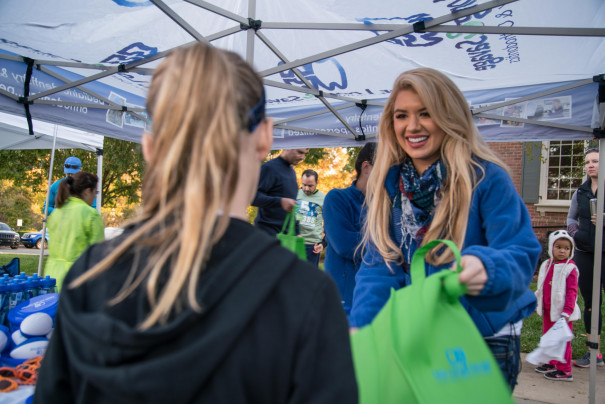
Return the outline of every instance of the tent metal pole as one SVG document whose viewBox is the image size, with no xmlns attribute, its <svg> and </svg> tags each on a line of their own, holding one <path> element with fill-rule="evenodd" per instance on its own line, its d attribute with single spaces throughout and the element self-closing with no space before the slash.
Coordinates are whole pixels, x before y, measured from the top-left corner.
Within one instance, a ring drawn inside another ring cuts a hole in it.
<svg viewBox="0 0 605 404">
<path fill-rule="evenodd" d="M 82 86 L 77 87 L 77 89 L 93 97 L 110 105 L 118 107 L 122 109 L 123 106 L 118 104 L 111 100 L 83 87 Z M 54 72 L 49 69 L 43 67 L 39 67 L 39 70 L 56 78 L 64 82 L 69 81 L 66 78 Z M 136 111 L 145 112 L 145 108 L 139 108 L 127 107 L 130 112 L 138 118 L 144 121 L 146 118 L 132 111 Z M 58 101 L 44 100 L 40 100 L 35 103 L 39 104 L 47 102 L 51 103 L 54 105 L 60 105 Z M 73 103 L 77 106 L 86 106 L 91 108 L 95 108 L 97 104 L 92 105 L 88 104 L 88 105 L 80 103 Z"/>
<path fill-rule="evenodd" d="M 515 122 L 524 123 L 541 126 L 550 127 L 569 130 L 582 132 L 593 133 L 593 129 L 589 127 L 565 124 L 556 123 L 543 121 L 537 121 L 523 118 L 506 116 L 502 115 L 480 113 L 473 116 L 483 117 L 488 119 L 499 120 L 503 120 Z M 524 141 L 528 141 L 525 138 Z"/>
<path fill-rule="evenodd" d="M 1 89 L 0 90 L 0 95 L 2 95 L 12 99 L 12 100 L 17 101 L 19 100 L 19 98 L 18 96 L 11 93 L 5 90 Z"/>
<path fill-rule="evenodd" d="M 207 42 L 206 38 L 199 33 L 199 32 L 183 19 L 162 1 L 160 0 L 149 0 L 158 8 L 178 25 L 198 41 L 203 42 Z"/>
<path fill-rule="evenodd" d="M 314 95 L 319 97 L 319 91 L 314 88 L 306 88 L 300 87 L 278 82 L 264 78 L 263 83 L 268 86 L 285 89 L 290 91 Z M 329 93 L 324 93 L 324 98 L 328 98 L 340 100 L 350 102 L 357 103 L 361 102 L 361 98 L 356 98 L 337 95 Z M 382 107 L 386 106 L 384 101 L 383 101 L 367 100 L 367 105 L 372 105 Z"/>
<path fill-rule="evenodd" d="M 236 14 L 224 9 L 217 6 L 201 0 L 184 0 L 190 3 L 198 6 L 202 8 L 224 17 L 230 19 L 239 23 L 247 25 L 248 21 L 240 15 Z"/>
<path fill-rule="evenodd" d="M 44 91 L 31 96 L 27 97 L 27 101 L 31 101 L 54 94 L 71 88 L 80 86 L 80 85 L 95 81 L 100 79 L 114 74 L 119 71 L 119 67 L 117 66 L 112 68 L 94 75 L 83 78 L 79 80 L 67 83 L 61 86 L 56 87 L 50 90 Z"/>
<path fill-rule="evenodd" d="M 295 22 L 263 22 L 263 28 L 270 29 L 302 30 L 337 30 L 360 31 L 393 31 L 402 28 L 406 24 L 377 24 L 355 23 L 317 23 Z"/>
<path fill-rule="evenodd" d="M 50 195 L 50 190 L 52 183 L 52 176 L 53 172 L 56 141 L 58 132 L 58 125 L 54 125 L 53 136 L 53 145 L 51 153 L 50 167 L 49 172 L 47 187 L 47 191 L 45 203 L 44 208 L 44 215 L 42 233 L 42 240 L 39 258 L 38 267 L 38 276 L 42 277 L 42 265 L 45 247 L 46 233 L 46 226 L 48 214 L 49 199 Z"/>
<path fill-rule="evenodd" d="M 97 175 L 98 179 L 96 201 L 96 207 L 100 215 L 101 213 L 102 191 L 103 169 L 103 149 L 96 149 L 97 161 Z"/>
<path fill-rule="evenodd" d="M 572 36 L 600 37 L 605 36 L 605 29 L 595 28 L 566 28 L 544 27 L 518 27 L 476 26 L 465 25 L 455 26 L 447 25 L 428 28 L 424 31 L 431 32 L 458 33 L 493 34 L 520 35 Z M 393 31 L 401 28 L 405 24 L 385 24 L 329 23 L 263 22 L 263 28 L 269 29 L 304 30 L 338 30 L 361 31 Z"/>
<path fill-rule="evenodd" d="M 596 37 L 601 37 L 605 36 L 605 29 L 599 28 L 573 28 L 533 27 L 519 27 L 473 26 L 443 26 L 427 28 L 425 31 L 432 32 L 455 33 L 490 34 L 517 35 L 561 36 L 573 36 Z"/>
<path fill-rule="evenodd" d="M 597 356 L 599 352 L 600 332 L 598 328 L 598 317 L 600 312 L 601 278 L 601 272 L 603 229 L 603 214 L 596 214 L 596 221 L 595 244 L 594 253 L 593 280 L 591 322 L 591 330 L 585 330 L 590 333 L 589 344 L 590 361 L 589 403 L 594 404 L 596 397 L 596 364 Z M 604 192 L 605 164 L 599 164 L 597 196 L 597 212 L 603 212 L 605 199 Z M 599 161 L 605 162 L 605 141 L 602 137 L 599 141 Z"/>
<path fill-rule="evenodd" d="M 326 114 L 331 112 L 325 109 L 321 109 L 321 110 L 313 112 L 295 116 L 288 118 L 282 119 L 274 118 L 275 124 L 284 124 L 288 122 L 291 122 L 308 118 Z M 348 103 L 346 104 L 340 105 L 332 108 L 339 110 L 355 107 L 355 103 Z"/>
<path fill-rule="evenodd" d="M 353 140 L 350 135 L 347 134 L 337 133 L 330 131 L 318 129 L 312 129 L 303 127 L 299 127 L 287 125 L 274 125 L 274 129 L 280 129 L 296 131 L 302 132 L 313 133 L 322 135 L 326 135 L 334 137 L 338 137 Z M 376 133 L 365 134 L 366 139 L 372 137 L 376 136 Z"/>
<path fill-rule="evenodd" d="M 602 248 L 603 232 L 603 214 L 597 214 L 596 221 L 595 243 L 594 254 L 593 278 L 592 299 L 591 324 L 591 330 L 585 330 L 590 333 L 590 339 L 589 352 L 591 353 L 590 360 L 589 404 L 594 404 L 596 399 L 596 366 L 597 356 L 600 350 L 600 330 L 598 326 L 598 318 L 601 311 L 600 303 L 601 291 L 601 275 L 603 252 Z M 597 212 L 603 212 L 605 202 L 605 164 L 599 164 L 597 196 Z M 605 87 L 600 85 L 597 100 L 598 105 L 600 128 L 601 132 L 605 131 L 605 94 L 603 94 Z M 599 161 L 605 162 L 605 138 L 599 137 Z"/>
<path fill-rule="evenodd" d="M 548 90 L 544 91 L 524 97 L 516 98 L 512 100 L 491 104 L 492 105 L 472 109 L 471 113 L 475 115 L 482 112 L 487 111 L 493 110 L 505 106 L 517 104 L 525 101 L 539 98 L 553 94 L 569 90 L 575 88 L 594 83 L 594 79 L 590 78 L 570 84 L 565 85 Z"/>
<path fill-rule="evenodd" d="M 247 40 L 246 47 L 246 60 L 250 65 L 254 66 L 254 52 L 255 36 L 256 30 L 251 28 L 247 30 L 246 35 Z M 256 0 L 248 0 L 248 11 L 249 21 L 255 20 L 256 16 Z"/>
<path fill-rule="evenodd" d="M 9 150 L 12 148 L 14 148 L 20 145 L 25 145 L 23 144 L 29 143 L 33 140 L 35 141 L 41 137 L 40 135 L 35 135 L 29 136 L 33 138 L 34 139 L 20 140 L 22 141 L 15 142 L 2 147 L 0 147 L 0 150 Z"/>
</svg>

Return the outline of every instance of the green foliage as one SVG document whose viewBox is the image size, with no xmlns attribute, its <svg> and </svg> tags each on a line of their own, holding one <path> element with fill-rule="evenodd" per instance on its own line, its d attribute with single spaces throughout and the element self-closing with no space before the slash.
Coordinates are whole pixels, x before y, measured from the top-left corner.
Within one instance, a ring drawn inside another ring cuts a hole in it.
<svg viewBox="0 0 605 404">
<path fill-rule="evenodd" d="M 140 145 L 136 143 L 119 140 L 106 137 L 104 141 L 102 193 L 103 201 L 102 206 L 110 208 L 116 207 L 121 197 L 126 198 L 120 202 L 130 204 L 138 204 L 140 201 L 140 192 L 144 170 L 144 162 Z"/>
<path fill-rule="evenodd" d="M 319 164 L 318 162 L 330 153 L 323 148 L 310 148 L 302 163 L 313 165 Z M 267 161 L 278 156 L 282 150 L 271 150 L 270 155 L 263 161 Z"/>
<path fill-rule="evenodd" d="M 302 162 L 306 164 L 317 165 L 319 162 L 321 160 L 329 154 L 329 152 L 322 148 L 310 148 L 309 151 Z"/>
<path fill-rule="evenodd" d="M 0 221 L 6 221 L 10 226 L 15 227 L 17 218 L 23 219 L 23 230 L 39 230 L 42 226 L 42 209 L 49 183 L 49 170 L 51 163 L 51 150 L 1 150 L 0 155 L 0 178 L 9 180 L 0 184 Z M 133 216 L 136 212 L 136 205 L 140 203 L 140 191 L 144 168 L 144 162 L 139 144 L 105 137 L 104 141 L 101 185 L 103 214 L 106 225 L 118 225 L 126 218 Z M 93 152 L 77 149 L 56 149 L 54 157 L 51 183 L 64 177 L 63 166 L 65 159 L 70 156 L 77 156 L 82 162 L 83 171 L 97 174 L 97 154 Z"/>
<path fill-rule="evenodd" d="M 343 171 L 350 172 L 354 172 L 355 170 L 355 162 L 359 153 L 362 148 L 363 147 L 346 147 L 347 154 L 349 155 L 349 159 L 346 165 L 344 166 Z"/>
<path fill-rule="evenodd" d="M 0 221 L 5 223 L 18 230 L 17 225 L 17 220 L 22 218 L 22 229 L 28 230 L 41 229 L 42 217 L 40 213 L 33 210 L 31 201 L 32 197 L 31 193 L 25 189 L 14 187 L 9 180 L 2 180 L 0 183 Z"/>
<path fill-rule="evenodd" d="M 104 142 L 102 180 L 102 206 L 115 208 L 118 197 L 126 197 L 127 203 L 138 203 L 140 199 L 140 190 L 144 164 L 139 144 L 105 137 Z M 18 188 L 25 188 L 35 192 L 46 192 L 48 185 L 48 178 L 51 155 L 51 150 L 1 150 L 0 155 L 0 178 L 13 180 L 13 185 Z M 96 153 L 78 149 L 57 149 L 54 156 L 52 182 L 64 177 L 63 166 L 65 159 L 70 156 L 77 156 L 82 162 L 82 170 L 97 174 L 97 158 Z"/>
</svg>

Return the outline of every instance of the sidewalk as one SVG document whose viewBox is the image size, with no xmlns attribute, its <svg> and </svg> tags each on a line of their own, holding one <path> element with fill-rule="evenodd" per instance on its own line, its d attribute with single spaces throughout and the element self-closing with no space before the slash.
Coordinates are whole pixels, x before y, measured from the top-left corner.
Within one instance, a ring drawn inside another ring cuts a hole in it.
<svg viewBox="0 0 605 404">
<path fill-rule="evenodd" d="M 533 369 L 537 366 L 531 364 L 525 360 L 526 353 L 521 353 L 522 365 L 522 370 L 518 379 L 518 384 L 515 389 L 513 395 L 517 403 L 522 404 L 539 404 L 543 403 L 556 404 L 577 404 L 589 402 L 589 392 L 590 368 L 580 368 L 573 366 L 573 382 L 552 381 L 544 378 L 543 374 L 538 373 Z M 605 367 L 603 366 L 597 366 L 596 379 L 596 396 L 595 403 L 600 404 L 605 403 Z"/>
</svg>

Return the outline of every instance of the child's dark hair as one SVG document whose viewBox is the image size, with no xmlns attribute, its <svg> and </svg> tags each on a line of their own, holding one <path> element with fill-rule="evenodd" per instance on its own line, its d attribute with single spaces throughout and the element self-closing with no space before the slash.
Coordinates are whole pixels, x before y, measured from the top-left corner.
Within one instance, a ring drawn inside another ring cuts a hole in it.
<svg viewBox="0 0 605 404">
<path fill-rule="evenodd" d="M 361 170 L 363 162 L 368 161 L 372 165 L 374 165 L 374 160 L 376 151 L 377 143 L 375 142 L 369 142 L 361 149 L 359 153 L 355 162 L 355 168 L 358 179 L 361 173 Z"/>
<path fill-rule="evenodd" d="M 56 208 L 61 208 L 67 200 L 70 195 L 82 199 L 82 193 L 88 188 L 96 190 L 98 181 L 98 177 L 91 173 L 81 171 L 68 177 L 60 182 L 57 193 L 55 204 Z"/>
</svg>

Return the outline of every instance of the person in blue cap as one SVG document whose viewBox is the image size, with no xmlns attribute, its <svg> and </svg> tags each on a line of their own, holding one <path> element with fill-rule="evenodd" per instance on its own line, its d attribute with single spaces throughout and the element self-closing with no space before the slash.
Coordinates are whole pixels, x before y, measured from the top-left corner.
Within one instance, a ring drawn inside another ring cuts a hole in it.
<svg viewBox="0 0 605 404">
<path fill-rule="evenodd" d="M 82 164 L 79 158 L 74 156 L 70 156 L 65 160 L 64 165 L 64 172 L 66 176 L 56 181 L 51 185 L 50 189 L 50 193 L 48 201 L 48 210 L 47 215 L 51 214 L 55 208 L 55 203 L 56 197 L 60 182 L 76 173 L 80 172 L 82 169 Z M 96 209 L 96 198 L 91 206 Z M 46 206 L 46 201 L 43 206 L 42 212 L 44 213 Z"/>
</svg>

